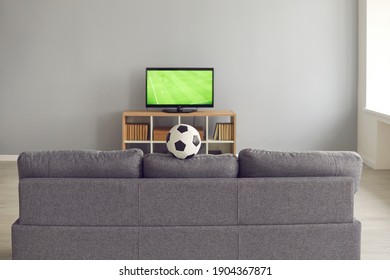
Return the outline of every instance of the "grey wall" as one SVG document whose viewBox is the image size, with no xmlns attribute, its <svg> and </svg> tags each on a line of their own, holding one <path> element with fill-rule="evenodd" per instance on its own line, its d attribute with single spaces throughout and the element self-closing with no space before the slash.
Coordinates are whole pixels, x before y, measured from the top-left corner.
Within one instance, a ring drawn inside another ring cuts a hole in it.
<svg viewBox="0 0 390 280">
<path fill-rule="evenodd" d="M 130 109 L 144 109 L 144 71 L 146 66 L 210 66 L 215 68 L 215 109 L 234 109 L 238 116 L 238 149 L 249 147 L 272 149 L 291 149 L 352 150 L 356 148 L 357 21 L 357 0 L 164 0 L 131 1 L 126 0 L 0 0 L 0 154 L 17 154 L 25 150 L 68 149 L 120 149 L 121 129 L 121 112 Z"/>
</svg>

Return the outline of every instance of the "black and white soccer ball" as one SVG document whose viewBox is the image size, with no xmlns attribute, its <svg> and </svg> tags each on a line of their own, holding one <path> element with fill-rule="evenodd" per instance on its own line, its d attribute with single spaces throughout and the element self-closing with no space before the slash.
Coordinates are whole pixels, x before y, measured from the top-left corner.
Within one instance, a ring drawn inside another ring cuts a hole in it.
<svg viewBox="0 0 390 280">
<path fill-rule="evenodd" d="M 187 159 L 191 158 L 197 154 L 201 146 L 201 139 L 198 131 L 193 127 L 189 125 L 185 124 L 179 124 L 171 128 L 171 129 L 167 135 L 166 140 L 168 151 L 172 153 L 176 157 L 180 159 Z"/>
</svg>

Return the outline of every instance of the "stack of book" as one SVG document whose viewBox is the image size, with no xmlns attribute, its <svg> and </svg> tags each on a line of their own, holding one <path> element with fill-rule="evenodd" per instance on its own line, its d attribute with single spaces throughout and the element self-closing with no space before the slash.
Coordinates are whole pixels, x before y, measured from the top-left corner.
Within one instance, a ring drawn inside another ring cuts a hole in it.
<svg viewBox="0 0 390 280">
<path fill-rule="evenodd" d="M 233 123 L 216 123 L 213 139 L 215 140 L 224 141 L 229 141 L 234 140 L 234 128 Z"/>
<path fill-rule="evenodd" d="M 129 123 L 131 124 L 127 124 L 127 139 L 131 141 L 147 141 L 148 139 L 148 132 L 149 124 L 141 123 Z"/>
<path fill-rule="evenodd" d="M 154 128 L 153 133 L 153 140 L 156 141 L 165 141 L 166 139 L 166 137 L 171 127 L 156 127 L 158 128 Z"/>
<path fill-rule="evenodd" d="M 166 141 L 166 137 L 171 128 L 172 127 L 157 127 L 153 129 L 153 140 L 156 141 Z M 202 127 L 195 127 L 198 131 L 200 135 L 201 139 L 204 139 L 204 132 Z"/>
</svg>

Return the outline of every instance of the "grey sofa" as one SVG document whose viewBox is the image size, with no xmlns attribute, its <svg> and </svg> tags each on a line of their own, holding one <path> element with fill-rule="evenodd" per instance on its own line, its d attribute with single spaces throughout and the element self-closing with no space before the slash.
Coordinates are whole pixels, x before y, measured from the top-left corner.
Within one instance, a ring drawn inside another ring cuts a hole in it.
<svg viewBox="0 0 390 280">
<path fill-rule="evenodd" d="M 12 227 L 12 246 L 14 259 L 360 259 L 360 224 L 353 216 L 353 203 L 361 175 L 362 161 L 359 155 L 353 152 L 277 152 L 246 149 L 241 151 L 238 158 L 232 155 L 200 155 L 188 160 L 178 160 L 170 155 L 158 154 L 144 154 L 138 149 L 107 152 L 83 151 L 28 152 L 20 154 L 18 161 L 20 210 L 19 218 Z"/>
</svg>

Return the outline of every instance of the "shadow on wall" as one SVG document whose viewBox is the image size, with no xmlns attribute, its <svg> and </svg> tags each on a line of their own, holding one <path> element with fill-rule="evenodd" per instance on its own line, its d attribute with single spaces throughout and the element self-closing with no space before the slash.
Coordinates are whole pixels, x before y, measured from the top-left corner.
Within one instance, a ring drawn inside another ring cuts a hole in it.
<svg viewBox="0 0 390 280">
<path fill-rule="evenodd" d="M 97 116 L 96 137 L 96 150 L 121 150 L 121 139 L 122 135 L 121 122 L 121 117 L 122 111 L 118 111 L 116 112 L 112 112 Z"/>
<path fill-rule="evenodd" d="M 145 108 L 145 66 L 140 67 L 134 67 L 131 72 L 129 76 L 128 86 L 129 89 L 128 96 L 124 99 L 128 101 L 124 109 L 125 110 L 144 110 Z"/>
<path fill-rule="evenodd" d="M 98 89 L 100 97 L 97 106 L 99 110 L 98 114 L 96 114 L 96 149 L 101 150 L 120 150 L 121 148 L 122 129 L 121 125 L 122 111 L 133 110 L 145 110 L 145 99 L 144 72 L 139 70 L 139 68 L 136 68 L 132 71 L 130 71 L 127 82 L 119 82 L 116 84 L 105 84 Z"/>
</svg>

